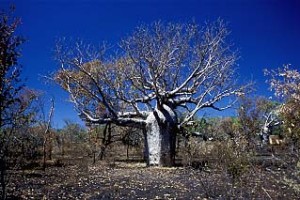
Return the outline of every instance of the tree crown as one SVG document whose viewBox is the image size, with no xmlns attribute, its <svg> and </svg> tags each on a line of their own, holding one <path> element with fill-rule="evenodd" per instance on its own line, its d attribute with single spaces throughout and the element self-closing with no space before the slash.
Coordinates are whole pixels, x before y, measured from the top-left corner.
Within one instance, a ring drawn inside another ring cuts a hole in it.
<svg viewBox="0 0 300 200">
<path fill-rule="evenodd" d="M 237 86 L 235 77 L 235 63 L 237 59 L 236 53 L 231 50 L 231 46 L 224 41 L 229 33 L 221 19 L 205 28 L 200 28 L 195 24 L 177 24 L 173 23 L 165 24 L 157 22 L 149 26 L 139 26 L 132 35 L 121 41 L 117 55 L 106 58 L 105 53 L 105 48 L 96 51 L 91 46 L 76 42 L 74 49 L 61 43 L 57 45 L 57 57 L 62 66 L 55 76 L 55 79 L 64 89 L 68 91 L 80 114 L 85 120 L 100 123 L 115 122 L 120 124 L 128 122 L 135 123 L 144 123 L 149 113 L 158 110 L 162 111 L 168 108 L 172 110 L 181 108 L 185 109 L 187 114 L 182 121 L 181 125 L 190 121 L 199 110 L 208 107 L 219 110 L 223 110 L 232 106 L 235 100 L 227 101 L 225 106 L 220 107 L 216 104 L 223 99 L 239 96 L 244 93 L 245 86 Z"/>
</svg>

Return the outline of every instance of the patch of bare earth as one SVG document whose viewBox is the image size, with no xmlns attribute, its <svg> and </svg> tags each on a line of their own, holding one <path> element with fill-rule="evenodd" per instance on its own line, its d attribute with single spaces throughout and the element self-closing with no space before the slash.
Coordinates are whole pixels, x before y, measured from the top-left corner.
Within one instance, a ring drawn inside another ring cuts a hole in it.
<svg viewBox="0 0 300 200">
<path fill-rule="evenodd" d="M 235 181 L 225 171 L 209 169 L 201 170 L 196 170 L 188 168 L 162 168 L 156 167 L 150 168 L 146 168 L 144 164 L 131 164 L 119 163 L 114 167 L 102 164 L 96 165 L 77 165 L 61 167 L 48 167 L 45 172 L 41 170 L 28 170 L 20 171 L 15 175 L 10 188 L 11 198 L 28 199 L 226 199 L 230 198 L 239 199 L 297 199 L 299 196 L 299 183 L 292 173 L 281 169 L 264 169 L 256 168 L 250 169 Z"/>
</svg>

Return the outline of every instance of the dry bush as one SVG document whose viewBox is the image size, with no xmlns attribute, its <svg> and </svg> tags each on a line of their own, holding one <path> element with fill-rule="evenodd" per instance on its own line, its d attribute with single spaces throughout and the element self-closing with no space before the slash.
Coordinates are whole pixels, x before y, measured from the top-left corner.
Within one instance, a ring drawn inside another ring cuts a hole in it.
<svg viewBox="0 0 300 200">
<path fill-rule="evenodd" d="M 230 139 L 223 141 L 204 141 L 198 138 L 191 137 L 187 142 L 181 149 L 178 156 L 182 159 L 182 164 L 185 166 L 189 166 L 193 168 L 201 169 L 205 169 L 206 171 L 215 170 L 225 172 L 227 176 L 233 185 L 237 184 L 241 179 L 241 177 L 247 174 L 251 164 L 250 161 L 251 154 L 245 151 L 242 151 L 240 147 Z"/>
<path fill-rule="evenodd" d="M 200 168 L 205 166 L 207 163 L 208 158 L 207 156 L 210 152 L 212 147 L 210 142 L 206 142 L 201 139 L 194 137 L 192 137 L 187 140 L 184 143 L 181 148 L 179 152 L 179 156 L 177 156 L 181 158 L 181 164 L 184 166 L 191 166 L 196 168 Z"/>
</svg>

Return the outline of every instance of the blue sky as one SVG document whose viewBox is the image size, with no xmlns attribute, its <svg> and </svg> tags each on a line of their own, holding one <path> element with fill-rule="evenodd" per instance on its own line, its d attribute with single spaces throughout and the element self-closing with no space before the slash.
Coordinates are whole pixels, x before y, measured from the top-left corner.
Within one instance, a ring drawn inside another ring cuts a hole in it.
<svg viewBox="0 0 300 200">
<path fill-rule="evenodd" d="M 294 68 L 300 68 L 300 1 L 294 0 L 188 0 L 177 1 L 165 0 L 101 0 L 97 1 L 89 0 L 0 0 L 0 9 L 6 9 L 13 2 L 16 6 L 16 16 L 22 17 L 22 24 L 17 32 L 27 38 L 27 42 L 23 46 L 21 63 L 23 67 L 23 77 L 27 79 L 27 86 L 45 91 L 47 97 L 55 96 L 56 106 L 54 121 L 54 127 L 62 127 L 64 119 L 70 119 L 76 122 L 81 122 L 71 103 L 68 103 L 68 96 L 57 86 L 53 84 L 45 84 L 40 75 L 46 75 L 56 70 L 57 66 L 53 59 L 53 51 L 55 42 L 58 38 L 65 37 L 79 38 L 91 43 L 98 44 L 106 41 L 113 45 L 118 42 L 120 38 L 124 37 L 132 32 L 134 28 L 142 23 L 149 23 L 159 20 L 166 22 L 172 21 L 177 22 L 186 22 L 194 20 L 200 24 L 220 18 L 228 22 L 228 27 L 231 31 L 230 40 L 240 52 L 239 71 L 241 80 L 255 80 L 258 94 L 270 96 L 263 72 L 264 68 L 276 68 L 288 63 L 292 64 Z"/>
</svg>

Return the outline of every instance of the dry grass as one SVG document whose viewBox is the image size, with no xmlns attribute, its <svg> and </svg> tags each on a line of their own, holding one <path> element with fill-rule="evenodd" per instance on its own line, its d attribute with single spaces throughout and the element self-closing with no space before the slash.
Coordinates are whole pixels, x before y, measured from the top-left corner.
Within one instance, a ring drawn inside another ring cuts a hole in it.
<svg viewBox="0 0 300 200">
<path fill-rule="evenodd" d="M 299 189 L 299 184 L 292 171 L 285 169 L 268 169 L 257 167 L 253 167 L 242 174 L 237 182 L 233 183 L 228 173 L 224 171 L 212 168 L 206 171 L 196 170 L 189 168 L 180 167 L 164 168 L 159 167 L 147 168 L 144 163 L 130 163 L 120 162 L 116 163 L 116 167 L 110 167 L 110 165 L 104 162 L 100 162 L 95 165 L 87 163 L 85 166 L 76 164 L 62 167 L 51 166 L 47 168 L 45 172 L 41 170 L 27 170 L 15 172 L 14 180 L 10 186 L 10 193 L 12 198 L 29 199 L 205 199 L 226 199 L 230 198 L 239 199 L 296 199 L 300 196 Z"/>
</svg>

